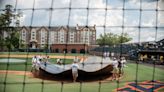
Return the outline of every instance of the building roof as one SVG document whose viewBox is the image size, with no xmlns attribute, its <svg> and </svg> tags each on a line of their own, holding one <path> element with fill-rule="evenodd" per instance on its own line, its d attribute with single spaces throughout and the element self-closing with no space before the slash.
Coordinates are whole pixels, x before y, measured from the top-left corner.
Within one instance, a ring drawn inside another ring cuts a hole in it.
<svg viewBox="0 0 164 92">
<path fill-rule="evenodd" d="M 54 31 L 55 29 L 55 31 L 59 30 L 63 28 L 64 30 L 68 30 L 68 27 L 70 32 L 71 31 L 84 30 L 82 29 L 87 28 L 91 30 L 95 30 L 95 26 L 78 26 L 78 30 L 76 26 L 73 27 L 72 25 L 71 27 L 63 26 L 55 26 L 51 27 L 45 26 L 31 26 L 33 27 L 27 26 L 24 26 L 20 27 L 21 29 L 25 28 L 27 30 L 31 30 L 32 27 L 32 29 L 35 28 L 40 28 L 36 30 L 39 30 L 43 28 L 47 30 L 51 29 L 50 30 L 50 31 Z"/>
<path fill-rule="evenodd" d="M 164 42 L 164 38 L 160 38 L 162 39 L 159 39 L 155 41 L 146 41 L 136 42 L 128 41 L 130 42 L 121 43 L 124 44 L 140 44 L 149 43 L 153 43 L 153 44 L 157 42 L 157 43 L 160 42 Z"/>
</svg>

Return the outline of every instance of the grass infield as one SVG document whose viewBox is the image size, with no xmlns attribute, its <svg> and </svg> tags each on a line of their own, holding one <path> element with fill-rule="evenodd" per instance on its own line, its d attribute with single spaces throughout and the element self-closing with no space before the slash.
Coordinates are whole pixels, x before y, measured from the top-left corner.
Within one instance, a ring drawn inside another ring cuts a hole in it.
<svg viewBox="0 0 164 92">
<path fill-rule="evenodd" d="M 101 81 L 91 82 L 81 82 L 83 83 L 75 82 L 77 83 L 64 82 L 62 85 L 62 82 L 58 81 L 43 80 L 30 76 L 26 76 L 14 74 L 0 74 L 0 92 L 109 92 L 113 91 L 118 88 L 123 87 L 128 82 L 135 82 L 136 78 L 138 81 L 139 82 L 141 82 L 154 79 L 153 78 L 153 67 L 151 66 L 147 66 L 140 64 L 138 66 L 138 72 L 137 70 L 136 72 L 137 66 L 137 65 L 133 63 L 129 63 L 128 66 L 129 67 L 124 68 L 125 72 L 124 77 L 120 80 L 119 85 L 117 81 L 107 81 L 99 82 Z M 10 63 L 8 64 L 4 63 L 0 63 L 0 70 L 9 70 L 26 71 L 30 71 L 31 67 L 31 58 L 18 58 L 20 59 L 24 59 L 28 62 L 24 63 L 16 63 L 18 64 Z M 158 80 L 159 81 L 164 82 L 164 78 L 163 76 L 164 74 L 163 69 L 155 68 L 154 80 Z M 72 59 L 65 59 L 65 63 L 72 63 Z M 53 58 L 49 61 L 52 63 L 56 63 L 56 59 L 54 58 Z M 164 89 L 161 89 L 160 92 L 163 92 Z M 136 73 L 137 72 L 137 76 Z"/>
<path fill-rule="evenodd" d="M 79 92 L 81 89 L 81 92 L 99 92 L 100 89 L 100 92 L 109 92 L 114 91 L 117 87 L 121 87 L 125 85 L 128 82 L 134 82 L 136 79 L 136 64 L 130 63 L 129 62 L 128 67 L 125 68 L 125 73 L 124 77 L 120 80 L 119 86 L 116 81 L 110 81 L 102 82 L 100 83 L 99 81 L 95 82 L 88 82 L 78 83 L 80 82 L 74 83 L 65 83 L 65 81 L 62 85 L 62 82 L 51 81 L 45 80 L 44 81 L 40 79 L 34 78 L 31 76 L 27 76 L 12 74 L 8 74 L 7 77 L 5 74 L 1 74 L 0 77 L 0 92 L 4 92 L 4 85 L 6 87 L 6 91 L 5 92 L 22 92 L 23 89 L 24 91 L 25 92 L 41 92 L 42 89 L 42 87 L 44 92 Z M 146 81 L 147 80 L 152 80 L 153 72 L 153 67 L 149 66 L 141 65 L 139 65 L 138 70 L 138 76 L 137 78 L 138 82 Z M 158 80 L 164 82 L 164 76 L 163 78 L 164 73 L 162 69 L 155 68 L 155 80 Z M 14 70 L 24 70 L 22 66 L 22 68 L 18 68 L 18 66 L 13 66 L 13 68 L 9 68 L 9 69 Z M 24 81 L 26 83 L 23 85 Z M 161 91 L 162 92 L 164 89 L 161 90 Z M 6 76 L 6 78 L 4 77 Z M 24 86 L 24 90 L 23 88 Z"/>
</svg>

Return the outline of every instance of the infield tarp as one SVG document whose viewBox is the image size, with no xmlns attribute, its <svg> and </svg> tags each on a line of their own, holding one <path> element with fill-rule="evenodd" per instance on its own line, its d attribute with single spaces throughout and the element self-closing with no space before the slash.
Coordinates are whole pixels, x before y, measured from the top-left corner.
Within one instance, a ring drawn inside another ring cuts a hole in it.
<svg viewBox="0 0 164 92">
<path fill-rule="evenodd" d="M 79 75 L 93 76 L 96 75 L 111 74 L 111 72 L 113 69 L 112 65 L 111 64 L 112 60 L 109 58 L 103 59 L 100 57 L 92 56 L 94 57 L 88 57 L 84 62 L 78 63 L 79 67 Z M 41 64 L 40 67 L 40 71 L 44 72 L 44 73 L 58 76 L 62 75 L 63 76 L 69 76 L 73 75 L 71 73 L 71 64 L 65 65 L 60 65 L 48 63 L 46 67 L 44 64 Z"/>
</svg>

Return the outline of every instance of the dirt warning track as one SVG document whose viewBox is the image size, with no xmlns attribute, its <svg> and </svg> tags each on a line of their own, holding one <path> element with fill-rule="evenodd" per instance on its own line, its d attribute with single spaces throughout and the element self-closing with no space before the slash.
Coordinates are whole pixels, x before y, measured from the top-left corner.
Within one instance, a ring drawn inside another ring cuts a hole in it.
<svg viewBox="0 0 164 92">
<path fill-rule="evenodd" d="M 11 74 L 20 75 L 33 76 L 33 74 L 31 72 L 27 71 L 20 71 L 8 70 L 0 70 L 0 74 Z"/>
</svg>

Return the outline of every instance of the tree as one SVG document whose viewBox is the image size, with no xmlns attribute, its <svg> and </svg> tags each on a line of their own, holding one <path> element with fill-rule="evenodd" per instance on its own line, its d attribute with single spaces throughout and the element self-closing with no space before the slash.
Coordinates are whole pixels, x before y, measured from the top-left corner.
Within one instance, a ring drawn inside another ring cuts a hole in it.
<svg viewBox="0 0 164 92">
<path fill-rule="evenodd" d="M 111 33 L 105 33 L 104 35 L 100 34 L 100 38 L 98 39 L 97 40 L 97 45 L 98 43 L 101 47 L 102 46 L 106 45 L 111 46 L 117 45 L 122 43 L 127 42 L 133 39 L 129 37 L 127 33 L 123 33 L 122 35 L 119 35 Z"/>
<path fill-rule="evenodd" d="M 11 19 L 12 15 L 11 10 L 12 6 L 10 5 L 6 5 L 6 9 L 3 11 L 5 11 L 4 15 L 3 12 L 0 16 L 0 38 L 2 42 L 3 40 L 2 41 L 3 37 L 3 33 L 5 29 L 6 31 L 7 26 L 8 28 L 11 22 Z"/>
<path fill-rule="evenodd" d="M 119 43 L 124 43 L 129 41 L 133 39 L 132 38 L 131 39 L 127 33 L 124 33 L 120 36 L 118 36 Z"/>
<path fill-rule="evenodd" d="M 12 41 L 10 41 L 14 48 L 19 48 L 19 33 L 17 32 L 12 32 L 10 36 L 10 40 Z"/>
<path fill-rule="evenodd" d="M 13 49 L 14 47 L 11 43 L 12 39 L 11 41 L 11 38 L 7 37 L 5 39 L 5 45 L 8 49 L 9 50 Z"/>
<path fill-rule="evenodd" d="M 12 12 L 12 5 L 6 5 L 4 11 L 4 15 L 3 12 L 0 16 L 0 21 L 1 19 L 0 23 L 0 27 L 9 27 L 10 23 L 11 25 L 12 18 L 14 15 Z"/>
<path fill-rule="evenodd" d="M 5 12 L 0 15 L 0 43 L 3 43 L 1 49 L 3 49 L 3 46 L 6 46 L 9 50 L 13 48 L 10 47 L 17 48 L 19 48 L 19 34 L 17 29 L 18 27 L 19 21 L 17 21 L 16 16 L 17 18 L 20 17 L 20 14 L 14 14 L 14 12 L 12 10 L 13 6 L 12 8 L 12 5 L 6 5 L 4 11 Z M 16 27 L 11 26 L 12 22 L 13 21 L 15 20 L 16 22 Z M 3 37 L 4 31 L 7 32 L 8 36 L 5 38 Z"/>
</svg>

